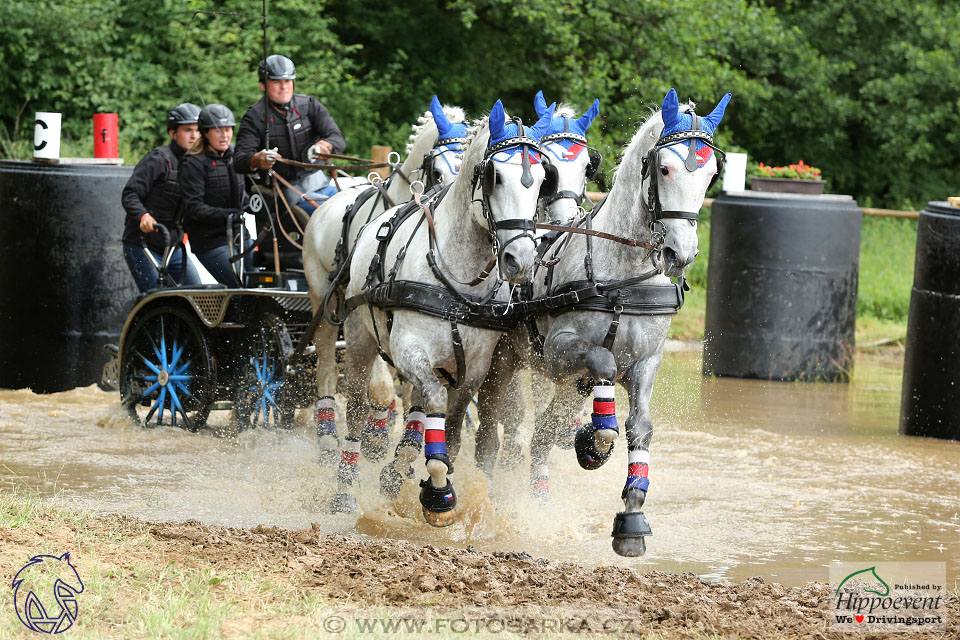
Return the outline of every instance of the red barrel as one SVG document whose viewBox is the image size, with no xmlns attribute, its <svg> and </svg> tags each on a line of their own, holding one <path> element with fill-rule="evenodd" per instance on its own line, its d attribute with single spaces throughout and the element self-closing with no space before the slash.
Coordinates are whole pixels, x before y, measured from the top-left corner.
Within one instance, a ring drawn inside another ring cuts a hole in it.
<svg viewBox="0 0 960 640">
<path fill-rule="evenodd" d="M 94 150 L 94 158 L 118 158 L 118 113 L 100 113 L 93 116 Z"/>
</svg>

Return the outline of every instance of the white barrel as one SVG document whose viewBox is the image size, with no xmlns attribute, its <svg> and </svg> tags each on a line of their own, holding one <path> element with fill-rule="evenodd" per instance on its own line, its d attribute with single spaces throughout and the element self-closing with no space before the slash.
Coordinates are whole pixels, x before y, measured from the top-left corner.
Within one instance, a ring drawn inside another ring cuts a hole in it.
<svg viewBox="0 0 960 640">
<path fill-rule="evenodd" d="M 745 191 L 745 176 L 747 161 L 747 154 L 743 153 L 730 152 L 726 154 L 722 186 L 722 190 L 728 192 Z"/>
<path fill-rule="evenodd" d="M 36 112 L 35 121 L 34 158 L 38 159 L 53 160 L 59 159 L 61 127 L 61 114 L 53 112 Z"/>
</svg>

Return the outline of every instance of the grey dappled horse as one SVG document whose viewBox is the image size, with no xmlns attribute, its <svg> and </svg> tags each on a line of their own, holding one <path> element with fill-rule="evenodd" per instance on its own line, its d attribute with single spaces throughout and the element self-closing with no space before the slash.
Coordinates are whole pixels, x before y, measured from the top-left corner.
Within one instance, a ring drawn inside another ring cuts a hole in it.
<svg viewBox="0 0 960 640">
<path fill-rule="evenodd" d="M 562 104 L 557 106 L 548 130 L 541 139 L 541 147 L 558 171 L 558 191 L 540 200 L 540 221 L 556 224 L 570 223 L 582 215 L 587 183 L 595 178 L 600 169 L 602 158 L 598 150 L 588 145 L 587 132 L 599 113 L 599 100 L 595 100 L 589 109 L 577 118 L 572 107 Z M 533 374 L 530 402 L 526 401 L 521 385 L 521 375 L 517 372 L 506 389 L 501 385 L 483 385 L 481 395 L 492 386 L 496 391 L 506 394 L 501 401 L 516 407 L 526 406 L 545 407 L 551 398 L 553 384 L 538 374 Z M 496 462 L 499 443 L 496 432 L 498 422 L 485 419 L 480 415 L 476 457 L 482 469 L 491 477 Z M 509 411 L 502 415 L 503 433 L 503 452 L 501 460 L 504 466 L 513 466 L 521 460 L 521 447 L 517 432 L 523 417 L 523 411 Z M 549 108 L 541 90 L 534 97 L 534 106 L 538 117 L 543 117 Z M 500 351 L 510 348 L 510 344 L 516 337 L 504 336 L 495 356 L 493 369 L 498 370 L 497 363 Z M 518 340 L 524 341 L 528 329 L 521 326 L 513 331 L 522 333 Z M 563 431 L 568 432 L 569 447 L 573 446 L 573 431 L 569 428 Z M 543 499 L 547 486 L 540 482 L 537 486 Z M 537 235 L 541 238 L 555 232 L 540 230 Z M 576 422 L 570 422 L 568 427 L 575 427 Z M 561 435 L 557 442 L 565 440 Z"/>
<path fill-rule="evenodd" d="M 450 184 L 458 174 L 467 134 L 464 111 L 458 107 L 443 106 L 434 95 L 429 109 L 420 117 L 407 147 L 407 158 L 379 188 L 368 183 L 346 189 L 329 198 L 313 213 L 305 230 L 303 261 L 314 313 L 323 307 L 325 296 L 342 293 L 345 282 L 338 282 L 335 292 L 328 292 L 332 277 L 344 263 L 362 226 L 391 206 L 411 200 L 414 182 L 419 190 L 434 184 Z M 334 419 L 334 395 L 337 383 L 337 366 L 334 353 L 339 326 L 323 321 L 316 330 L 313 341 L 317 355 L 317 431 L 321 449 L 321 462 L 335 463 L 339 456 L 339 444 Z M 388 415 L 396 409 L 392 391 L 377 399 L 372 397 L 367 426 L 364 430 L 363 453 L 369 460 L 381 460 L 386 453 Z M 391 373 L 381 365 L 374 376 L 378 388 L 390 387 Z"/>
<path fill-rule="evenodd" d="M 618 382 L 627 389 L 630 405 L 627 423 L 628 473 L 622 496 L 626 508 L 614 519 L 613 548 L 620 556 L 639 556 L 645 552 L 644 537 L 652 533 L 641 511 L 648 489 L 649 446 L 653 433 L 649 404 L 672 313 L 682 304 L 682 285 L 672 283 L 669 277 L 681 277 L 698 253 L 697 220 L 707 189 L 718 176 L 718 153 L 711 139 L 731 96 L 727 94 L 707 117 L 696 116 L 691 105 L 680 106 L 673 88 L 664 99 L 662 108 L 644 122 L 624 152 L 612 190 L 591 219 L 593 229 L 626 239 L 640 240 L 652 249 L 576 234 L 556 254 L 559 258 L 546 285 L 541 271 L 534 277 L 534 298 L 552 299 L 555 305 L 537 317 L 531 331 L 534 344 L 516 344 L 497 364 L 504 368 L 487 377 L 484 387 L 506 384 L 514 369 L 530 362 L 557 384 L 552 402 L 537 419 L 531 449 L 531 479 L 547 477 L 546 458 L 556 439 L 557 429 L 580 415 L 584 397 L 594 388 L 592 423 L 583 426 L 576 434 L 577 460 L 584 469 L 596 469 L 608 460 L 619 432 L 614 407 L 614 384 Z M 480 415 L 494 424 L 502 394 L 493 389 L 481 396 Z"/>
<path fill-rule="evenodd" d="M 534 221 L 538 199 L 556 187 L 555 169 L 543 163 L 537 142 L 553 110 L 527 131 L 516 120 L 509 122 L 498 100 L 485 123 L 480 124 L 467 145 L 462 164 L 473 172 L 472 181 L 464 176 L 448 187 L 428 218 L 427 210 L 398 208 L 385 213 L 360 231 L 346 291 L 348 310 L 357 299 L 366 303 L 347 316 L 343 329 L 347 347 L 344 371 L 347 400 L 347 432 L 339 474 L 340 485 L 333 507 L 338 510 L 355 509 L 354 493 L 358 479 L 356 460 L 365 413 L 368 381 L 379 354 L 391 359 L 399 375 L 413 385 L 414 403 L 394 459 L 381 473 L 381 490 L 395 496 L 422 445 L 429 479 L 422 481 L 420 498 L 425 519 L 434 526 L 447 526 L 456 520 L 456 497 L 450 479 L 460 443 L 460 431 L 465 410 L 487 372 L 500 331 L 468 324 L 450 310 L 455 306 L 481 324 L 498 322 L 485 311 L 509 300 L 508 286 L 525 283 L 533 269 L 535 256 Z M 429 299 L 414 308 L 389 295 L 404 286 L 411 300 Z M 444 387 L 441 376 L 449 378 L 455 389 Z M 430 300 L 443 300 L 430 308 Z"/>
</svg>

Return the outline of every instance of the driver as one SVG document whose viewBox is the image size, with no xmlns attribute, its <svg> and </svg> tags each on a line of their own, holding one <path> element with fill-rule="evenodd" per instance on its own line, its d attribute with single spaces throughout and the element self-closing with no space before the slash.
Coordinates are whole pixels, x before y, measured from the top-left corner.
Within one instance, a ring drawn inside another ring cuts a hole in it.
<svg viewBox="0 0 960 640">
<path fill-rule="evenodd" d="M 177 180 L 179 165 L 187 149 L 191 147 L 200 136 L 197 124 L 200 108 L 190 103 L 181 103 L 168 111 L 166 119 L 167 130 L 171 140 L 169 144 L 152 149 L 136 165 L 122 192 L 121 202 L 126 214 L 122 238 L 124 258 L 141 294 L 157 286 L 158 273 L 144 253 L 140 237 L 159 264 L 164 249 L 163 240 L 155 225 L 159 223 L 169 228 L 175 243 L 181 241 L 183 237 L 178 218 L 181 195 Z M 183 252 L 175 250 L 169 265 L 169 272 L 174 280 L 186 285 L 196 285 L 201 283 L 198 272 L 188 259 L 185 275 L 182 262 Z"/>
<path fill-rule="evenodd" d="M 312 162 L 321 154 L 340 154 L 345 148 L 344 136 L 324 105 L 314 98 L 301 94 L 294 94 L 295 67 L 293 62 L 285 56 L 274 54 L 261 61 L 258 68 L 260 87 L 265 96 L 251 106 L 241 121 L 236 143 L 234 166 L 239 173 L 251 173 L 257 170 L 272 169 L 302 193 L 309 194 L 326 186 L 330 179 L 322 172 L 275 162 L 279 157 L 306 163 Z M 284 193 L 290 206 L 297 204 L 307 212 L 314 208 L 303 200 L 291 190 L 284 187 Z M 269 127 L 269 143 L 273 149 L 267 149 L 265 119 Z"/>
</svg>

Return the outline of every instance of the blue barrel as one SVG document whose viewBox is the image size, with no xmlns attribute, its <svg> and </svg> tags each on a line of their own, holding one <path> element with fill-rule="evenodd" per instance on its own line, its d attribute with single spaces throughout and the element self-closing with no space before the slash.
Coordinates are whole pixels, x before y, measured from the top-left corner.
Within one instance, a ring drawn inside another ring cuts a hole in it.
<svg viewBox="0 0 960 640">
<path fill-rule="evenodd" d="M 930 202 L 919 215 L 914 277 L 910 302 L 902 388 L 900 434 L 960 440 L 960 209 L 952 207 L 946 202 Z"/>
<path fill-rule="evenodd" d="M 0 388 L 30 388 L 37 392 L 54 392 L 99 382 L 106 357 L 102 345 L 117 342 L 130 303 L 138 293 L 123 258 L 121 246 L 124 212 L 120 203 L 121 192 L 133 169 L 115 166 L 55 164 L 2 160 L 0 164 L 0 338 Z"/>
<path fill-rule="evenodd" d="M 721 194 L 712 204 L 703 368 L 705 374 L 777 380 L 849 380 L 854 364 L 856 314 L 862 211 L 849 195 L 805 195 L 746 191 Z"/>
</svg>

